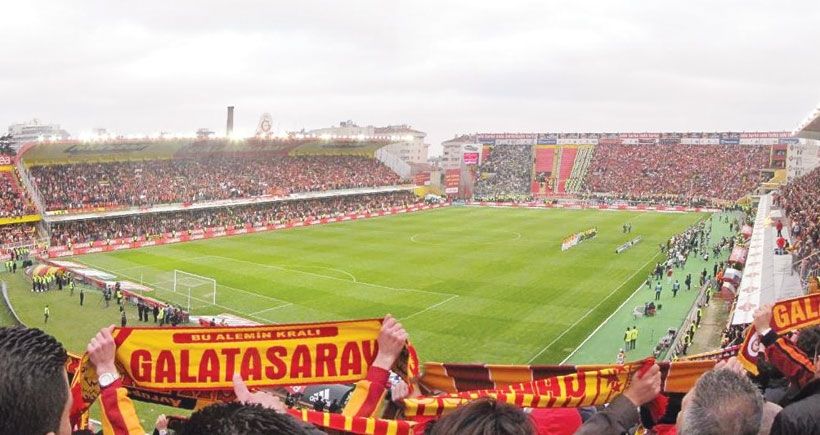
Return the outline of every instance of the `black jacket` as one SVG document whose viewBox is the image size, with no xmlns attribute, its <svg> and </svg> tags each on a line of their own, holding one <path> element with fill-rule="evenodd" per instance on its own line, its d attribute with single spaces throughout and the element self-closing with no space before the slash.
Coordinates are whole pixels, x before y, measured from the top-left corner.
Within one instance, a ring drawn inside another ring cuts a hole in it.
<svg viewBox="0 0 820 435">
<path fill-rule="evenodd" d="M 806 385 L 791 405 L 787 406 L 775 417 L 771 431 L 771 435 L 801 434 L 802 435 L 820 435 L 820 379 L 816 379 Z"/>
</svg>

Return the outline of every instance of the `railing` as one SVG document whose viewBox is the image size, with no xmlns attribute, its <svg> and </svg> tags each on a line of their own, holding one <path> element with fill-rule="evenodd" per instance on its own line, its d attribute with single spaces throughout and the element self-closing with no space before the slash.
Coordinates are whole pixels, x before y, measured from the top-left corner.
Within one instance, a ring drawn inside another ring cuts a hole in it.
<svg viewBox="0 0 820 435">
<path fill-rule="evenodd" d="M 406 180 L 411 178 L 411 166 L 408 164 L 399 157 L 387 150 L 387 147 L 382 147 L 375 151 L 375 158 L 397 173 L 402 179 Z"/>
<path fill-rule="evenodd" d="M 19 178 L 23 184 L 23 188 L 28 191 L 37 208 L 38 212 L 42 214 L 45 212 L 45 204 L 39 191 L 31 180 L 30 174 L 25 166 L 22 162 L 22 159 L 17 159 L 16 166 L 19 176 Z"/>
</svg>

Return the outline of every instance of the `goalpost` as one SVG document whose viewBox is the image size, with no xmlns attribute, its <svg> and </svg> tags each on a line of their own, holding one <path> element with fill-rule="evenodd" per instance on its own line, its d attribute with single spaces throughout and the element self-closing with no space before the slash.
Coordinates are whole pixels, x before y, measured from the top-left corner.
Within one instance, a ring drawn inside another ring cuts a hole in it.
<svg viewBox="0 0 820 435">
<path fill-rule="evenodd" d="M 190 314 L 193 300 L 216 305 L 217 283 L 215 279 L 202 276 L 175 269 L 173 277 L 173 292 L 187 295 L 187 310 Z"/>
</svg>

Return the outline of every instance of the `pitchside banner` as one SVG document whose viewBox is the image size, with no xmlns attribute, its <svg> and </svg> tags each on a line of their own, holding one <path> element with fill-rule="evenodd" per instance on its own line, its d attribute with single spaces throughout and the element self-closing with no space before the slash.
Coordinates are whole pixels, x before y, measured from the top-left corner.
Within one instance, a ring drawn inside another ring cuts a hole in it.
<svg viewBox="0 0 820 435">
<path fill-rule="evenodd" d="M 381 325 L 380 319 L 341 322 L 266 326 L 211 328 L 116 328 L 114 334 L 117 345 L 116 359 L 120 366 L 137 387 L 159 390 L 187 391 L 192 390 L 231 390 L 233 373 L 239 373 L 249 387 L 265 387 L 291 385 L 350 383 L 363 379 L 377 352 L 377 338 Z"/>
<path fill-rule="evenodd" d="M 779 335 L 820 324 L 820 293 L 817 293 L 777 302 L 772 308 L 772 319 L 769 326 Z M 749 327 L 739 355 L 739 360 L 748 371 L 756 375 L 758 371 L 756 365 L 758 354 L 765 351 L 755 328 L 753 325 Z"/>
</svg>

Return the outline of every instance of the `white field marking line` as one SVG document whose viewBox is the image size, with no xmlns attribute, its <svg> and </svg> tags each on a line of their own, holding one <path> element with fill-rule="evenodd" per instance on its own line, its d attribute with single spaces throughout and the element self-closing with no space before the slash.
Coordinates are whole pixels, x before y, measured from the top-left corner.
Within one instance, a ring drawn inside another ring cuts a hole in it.
<svg viewBox="0 0 820 435">
<path fill-rule="evenodd" d="M 252 313 L 250 315 L 254 316 L 262 313 L 287 307 L 293 305 L 292 303 L 288 303 L 286 304 L 269 308 Z"/>
<path fill-rule="evenodd" d="M 269 319 L 256 316 L 256 315 L 244 313 L 235 308 L 231 308 L 220 304 L 216 304 L 212 302 L 201 299 L 194 296 L 190 296 L 190 298 L 206 304 L 222 308 L 229 311 L 234 312 L 243 316 L 248 316 L 264 322 L 268 322 L 277 323 Z M 102 270 L 106 272 L 123 276 L 132 279 L 137 279 L 133 277 L 126 274 L 118 273 L 111 270 L 108 270 L 99 266 L 88 264 L 85 265 L 96 268 Z M 145 284 L 155 286 L 157 285 L 149 282 L 145 282 Z M 174 292 L 170 290 L 164 289 L 165 291 L 173 293 Z"/>
<path fill-rule="evenodd" d="M 283 303 L 290 303 L 290 302 L 276 298 L 261 294 L 221 284 L 217 282 L 217 287 L 221 286 L 222 287 L 233 290 L 248 294 L 254 296 L 273 301 Z M 116 273 L 109 270 L 106 270 L 101 267 L 89 263 L 85 263 L 90 267 L 95 267 L 107 272 L 112 273 Z M 131 279 L 138 279 L 131 276 L 126 275 L 120 272 L 119 274 Z M 158 282 L 169 281 L 172 283 L 174 281 L 168 280 L 162 280 Z M 208 258 L 213 256 L 204 256 L 199 258 Z M 174 290 L 168 290 L 172 292 Z"/>
<path fill-rule="evenodd" d="M 485 245 L 503 243 L 516 241 L 522 238 L 521 233 L 513 231 L 497 231 L 503 233 L 508 233 L 516 235 L 513 239 L 495 241 L 483 242 L 476 242 L 471 244 L 481 245 Z M 420 241 L 416 240 L 416 237 L 427 233 L 414 233 L 410 238 L 411 242 L 423 245 L 434 246 L 442 246 L 445 244 L 439 244 Z"/>
<path fill-rule="evenodd" d="M 300 273 L 311 276 L 350 283 L 349 280 L 331 276 L 288 268 L 276 265 L 271 265 L 244 260 L 221 256 L 213 255 L 208 257 L 256 265 L 260 267 L 269 268 L 290 272 Z M 451 293 L 438 292 L 407 288 L 398 288 L 359 281 L 355 281 L 354 283 L 367 286 L 397 291 L 403 291 L 414 292 L 437 295 L 438 296 L 458 296 Z"/>
<path fill-rule="evenodd" d="M 563 332 L 548 344 L 527 362 L 528 365 L 533 361 L 573 328 L 614 294 L 630 280 L 645 268 L 649 264 L 657 258 L 658 254 L 656 254 L 648 261 L 627 278 L 616 288 L 611 292 L 597 304 L 572 324 Z M 561 364 L 562 364 L 578 350 L 584 344 L 605 324 L 610 320 L 612 316 L 622 308 L 625 303 L 631 299 L 637 291 L 641 289 L 643 285 L 641 285 L 615 310 L 610 315 L 607 319 L 603 322 L 580 344 L 573 351 Z"/>
<path fill-rule="evenodd" d="M 422 310 L 399 319 L 398 320 L 404 321 L 410 318 L 411 318 L 428 311 L 432 309 L 442 305 L 454 299 L 459 297 L 459 295 L 453 295 L 445 300 L 429 306 L 426 308 Z"/>
<path fill-rule="evenodd" d="M 358 283 L 358 281 L 356 277 L 352 274 L 344 270 L 340 269 L 321 266 L 300 266 L 304 268 L 309 268 L 327 270 L 338 272 L 345 275 L 350 277 L 352 282 L 357 283 Z"/>
</svg>

